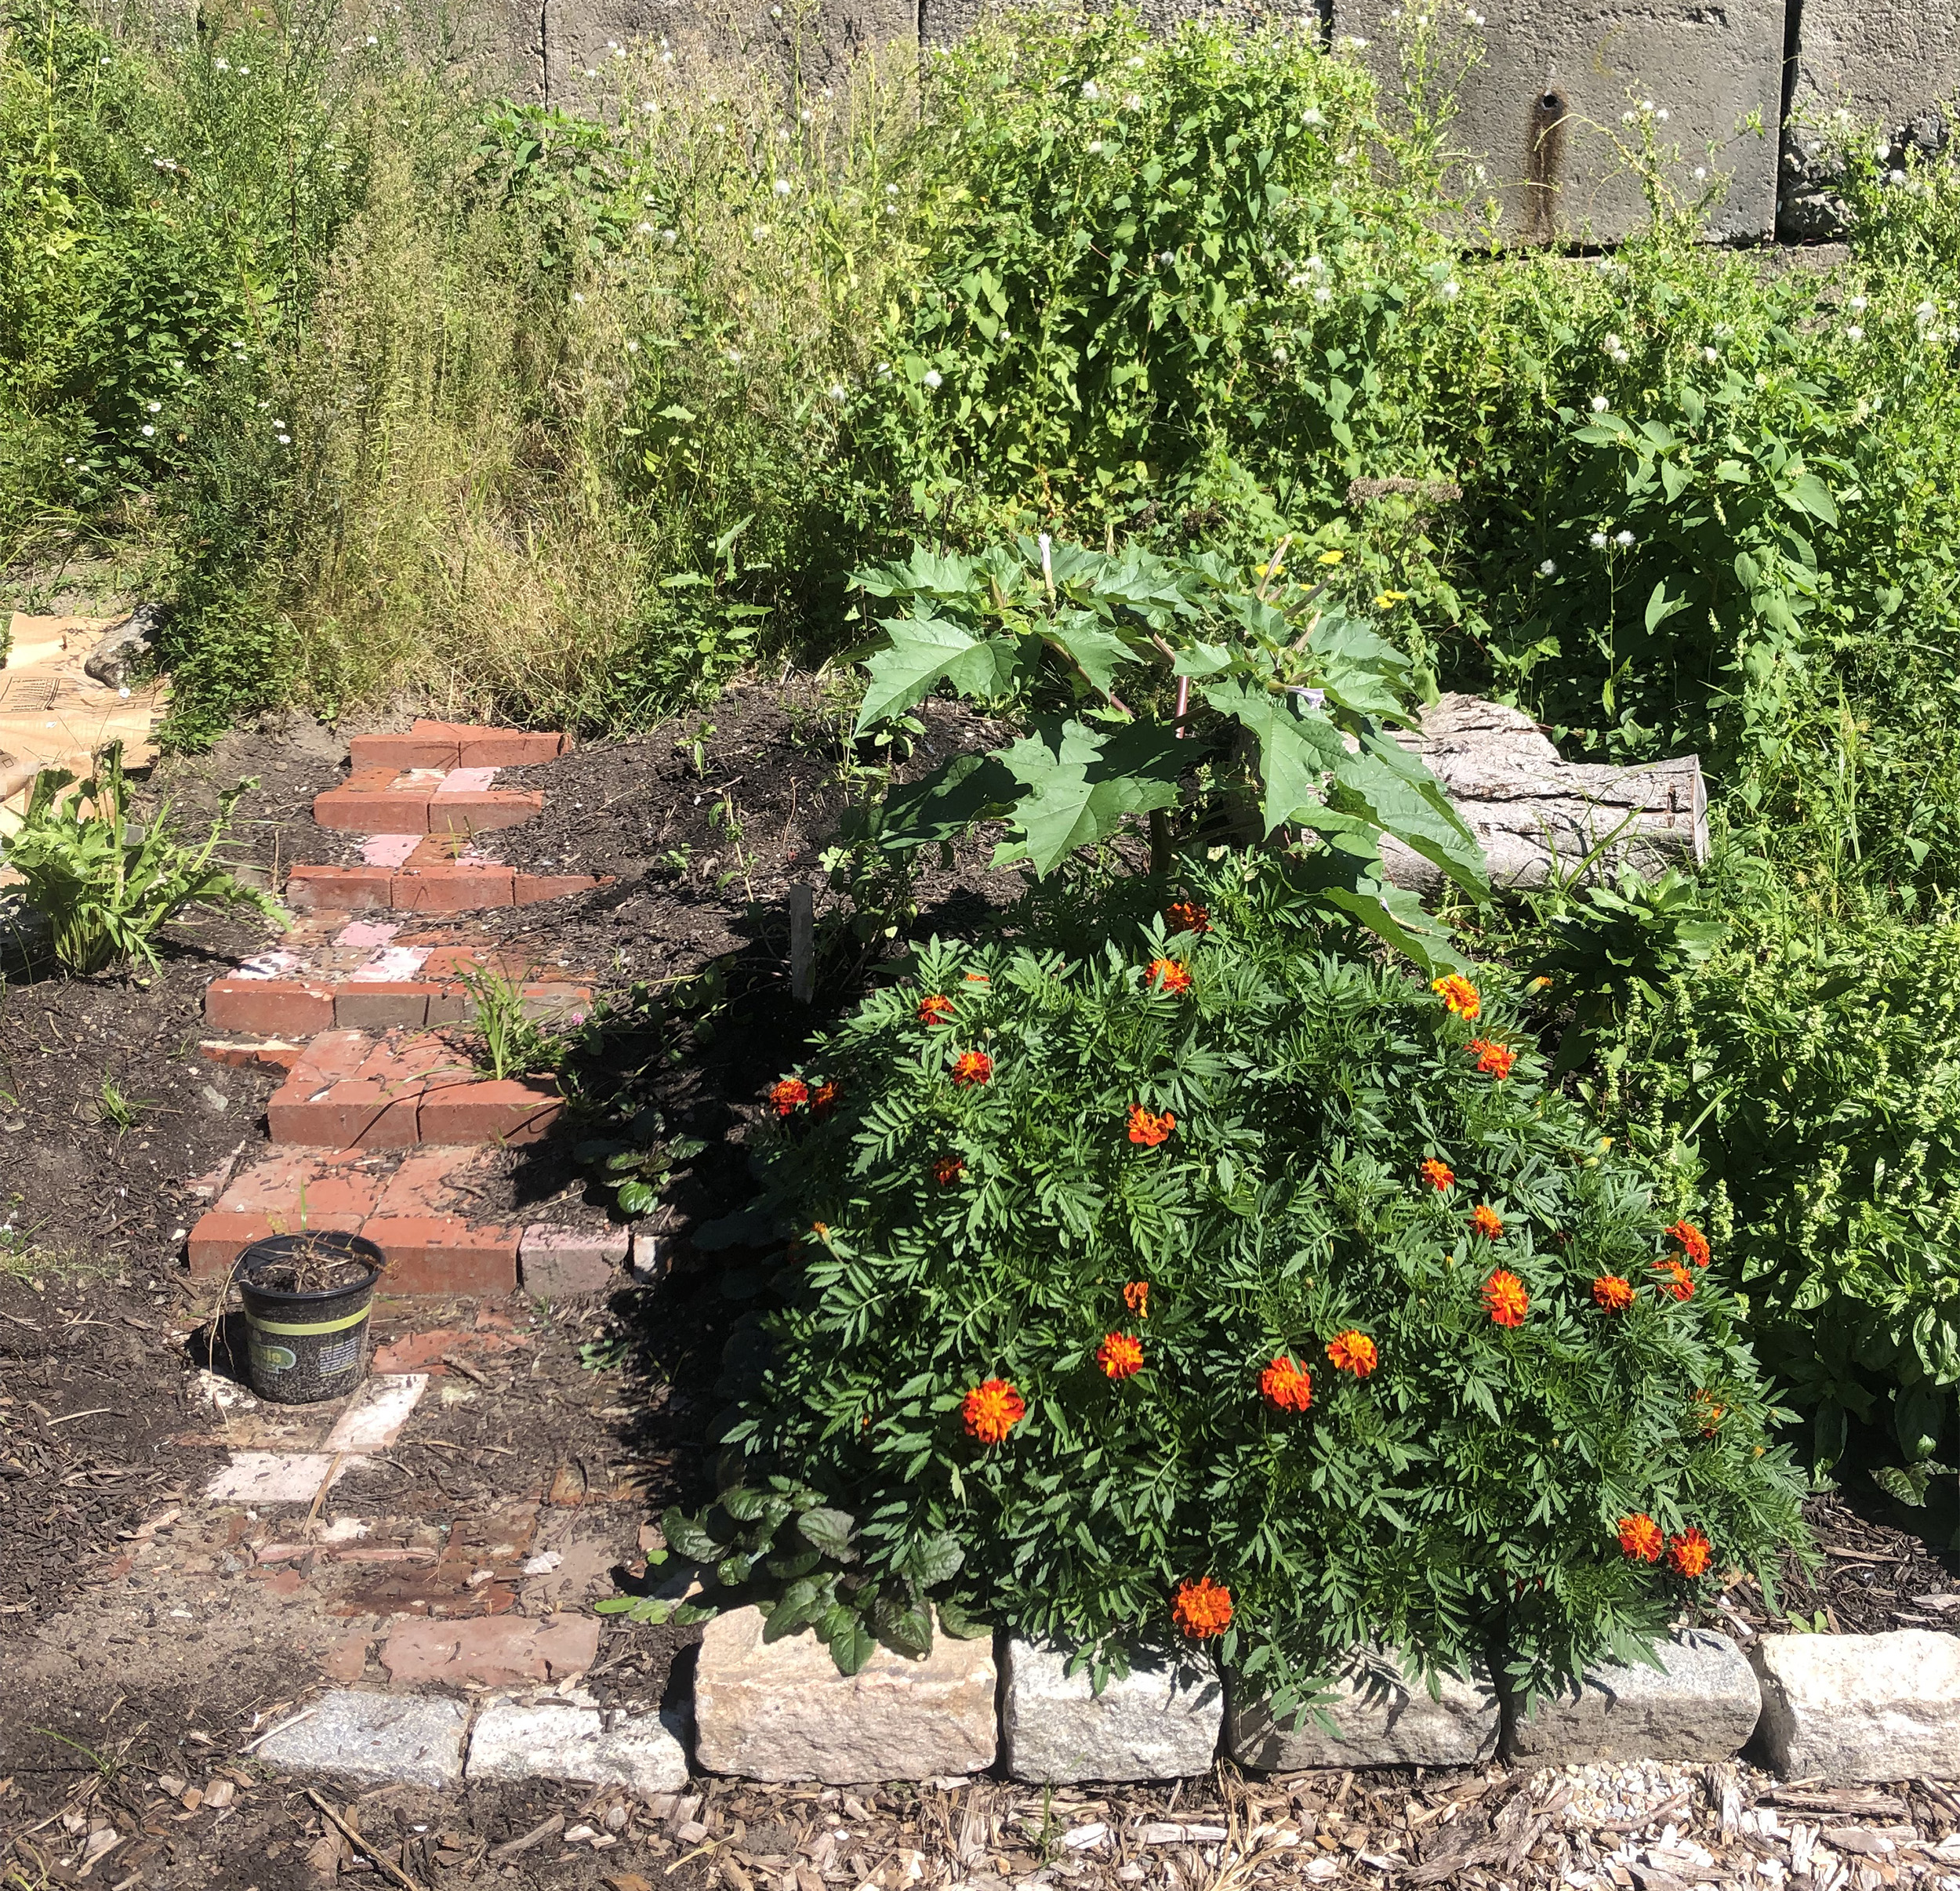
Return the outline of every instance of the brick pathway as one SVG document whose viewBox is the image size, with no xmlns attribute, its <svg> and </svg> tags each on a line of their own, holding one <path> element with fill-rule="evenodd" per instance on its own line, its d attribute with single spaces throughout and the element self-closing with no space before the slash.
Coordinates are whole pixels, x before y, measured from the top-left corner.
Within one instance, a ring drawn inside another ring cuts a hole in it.
<svg viewBox="0 0 1960 1891">
<path fill-rule="evenodd" d="M 547 761 L 564 751 L 563 736 L 420 720 L 407 734 L 355 737 L 347 781 L 315 798 L 318 824 L 365 836 L 360 866 L 295 865 L 285 888 L 296 922 L 276 948 L 252 957 L 208 988 L 205 1054 L 226 1063 L 263 1062 L 286 1073 L 267 1109 L 272 1152 L 210 1185 L 211 1207 L 191 1232 L 193 1276 L 222 1274 L 247 1243 L 270 1234 L 318 1227 L 364 1233 L 388 1258 L 390 1292 L 500 1294 L 516 1288 L 524 1230 L 471 1214 L 485 1192 L 485 1152 L 543 1138 L 562 1108 L 548 1080 L 494 1080 L 475 1067 L 469 1047 L 440 1034 L 473 1015 L 467 978 L 487 972 L 522 984 L 527 1011 L 539 1019 L 574 1016 L 590 1003 L 590 987 L 561 954 L 514 953 L 490 941 L 472 915 L 488 909 L 549 901 L 604 884 L 588 875 L 525 875 L 481 855 L 471 837 L 532 818 L 544 794 L 498 787 L 499 770 Z M 566 1287 L 561 1260 L 553 1284 Z"/>
</svg>

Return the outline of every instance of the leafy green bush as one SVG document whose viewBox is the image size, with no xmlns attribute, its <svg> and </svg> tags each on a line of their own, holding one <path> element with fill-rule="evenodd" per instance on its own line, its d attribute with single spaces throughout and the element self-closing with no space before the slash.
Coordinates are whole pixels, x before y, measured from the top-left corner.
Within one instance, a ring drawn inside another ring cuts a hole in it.
<svg viewBox="0 0 1960 1891">
<path fill-rule="evenodd" d="M 274 923 L 285 924 L 285 913 L 268 895 L 239 881 L 216 857 L 238 799 L 255 782 L 245 782 L 223 793 L 209 833 L 200 845 L 179 840 L 167 800 L 140 829 L 128 821 L 129 792 L 118 742 L 101 754 L 96 774 L 78 783 L 67 771 L 43 770 L 38 775 L 19 831 L 0 844 L 0 862 L 19 877 L 24 903 L 49 924 L 54 958 L 68 971 L 84 975 L 129 959 L 154 967 L 157 937 L 171 920 L 195 903 L 251 906 Z"/>
<path fill-rule="evenodd" d="M 990 757 L 964 753 L 886 801 L 877 835 L 887 851 L 903 851 L 989 818 L 1007 823 L 996 864 L 1025 858 L 1043 875 L 1142 812 L 1161 824 L 1165 810 L 1209 802 L 1242 837 L 1299 834 L 1312 847 L 1295 870 L 1316 884 L 1326 913 L 1365 926 L 1425 966 L 1457 964 L 1457 956 L 1414 898 L 1389 884 L 1377 848 L 1385 833 L 1425 858 L 1475 897 L 1488 894 L 1482 851 L 1425 764 L 1399 746 L 1385 719 L 1400 720 L 1411 697 L 1407 659 L 1375 631 L 1271 562 L 1248 582 L 1230 561 L 1210 553 L 1167 561 L 1134 547 L 1114 556 L 1042 537 L 996 546 L 977 557 L 915 549 L 909 562 L 856 575 L 867 597 L 904 604 L 905 615 L 879 619 L 886 644 L 870 656 L 859 734 L 901 717 L 943 684 L 982 702 L 1065 690 L 1075 714 L 1035 716 L 1032 733 Z M 1153 851 L 1167 861 L 1172 836 L 1164 824 L 1153 829 Z"/>
<path fill-rule="evenodd" d="M 1960 1381 L 1960 999 L 1951 972 L 1960 925 L 1912 926 L 1879 917 L 1863 924 L 1758 909 L 1715 955 L 1633 999 L 1602 1099 L 1655 1157 L 1679 1167 L 1686 1190 L 1706 1186 L 1710 1232 L 1766 1361 L 1796 1398 L 1817 1411 L 1816 1455 L 1828 1465 L 1844 1450 L 1846 1417 L 1889 1421 L 1907 1466 L 1930 1460 L 1953 1427 L 1952 1389 Z"/>
<path fill-rule="evenodd" d="M 1077 962 L 1044 948 L 923 950 L 912 982 L 878 992 L 775 1090 L 764 1209 L 793 1238 L 745 1396 L 722 1432 L 746 1465 L 716 1508 L 669 1528 L 684 1553 L 724 1556 L 724 1581 L 772 1581 L 771 1634 L 815 1622 L 848 1664 L 866 1650 L 865 1625 L 899 1647 L 927 1639 L 927 1592 L 943 1591 L 959 1622 L 1000 1621 L 1120 1661 L 1123 1646 L 1169 1637 L 1174 1617 L 1294 1705 L 1345 1644 L 1380 1635 L 1429 1664 L 1497 1656 L 1524 1690 L 1651 1640 L 1697 1591 L 1684 1571 L 1744 1563 L 1766 1576 L 1800 1531 L 1796 1475 L 1766 1432 L 1776 1415 L 1726 1296 L 1695 1264 L 1693 1230 L 1665 1228 L 1646 1183 L 1541 1077 L 1512 1004 L 1450 979 L 1432 993 L 1380 966 L 1333 954 L 1278 864 L 1229 861 L 1196 877 L 1171 924 L 1081 914 L 1120 943 Z"/>
</svg>

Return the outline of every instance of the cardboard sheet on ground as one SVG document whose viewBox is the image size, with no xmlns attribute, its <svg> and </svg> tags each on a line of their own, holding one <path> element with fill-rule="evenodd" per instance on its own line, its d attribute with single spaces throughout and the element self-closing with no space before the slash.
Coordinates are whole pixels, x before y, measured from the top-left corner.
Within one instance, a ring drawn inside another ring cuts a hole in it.
<svg viewBox="0 0 1960 1891">
<path fill-rule="evenodd" d="M 26 804 L 35 772 L 54 766 L 85 777 L 93 754 L 111 741 L 122 740 L 126 767 L 144 767 L 155 759 L 153 729 L 168 703 L 168 683 L 160 680 L 130 688 L 127 692 L 99 683 L 85 674 L 82 666 L 102 637 L 127 617 L 33 616 L 16 611 L 10 619 L 11 642 L 0 677 L 0 830 L 13 832 Z"/>
</svg>

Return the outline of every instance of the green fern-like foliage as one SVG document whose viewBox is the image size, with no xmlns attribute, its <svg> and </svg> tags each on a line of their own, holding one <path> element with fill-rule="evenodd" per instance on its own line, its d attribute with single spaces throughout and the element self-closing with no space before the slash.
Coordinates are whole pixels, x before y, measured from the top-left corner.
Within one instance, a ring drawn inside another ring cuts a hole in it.
<svg viewBox="0 0 1960 1891">
<path fill-rule="evenodd" d="M 1179 1589 L 1203 1577 L 1229 1590 L 1232 1611 L 1217 1650 L 1294 1708 L 1351 1643 L 1385 1641 L 1432 1668 L 1495 1657 L 1527 1693 L 1605 1656 L 1635 1659 L 1712 1578 L 1738 1563 L 1767 1574 L 1801 1534 L 1797 1475 L 1768 1433 L 1778 1416 L 1725 1296 L 1665 1227 L 1643 1175 L 1552 1090 L 1497 979 L 1454 1003 L 1316 927 L 1280 863 L 1230 860 L 1197 877 L 1171 919 L 1110 920 L 1100 947 L 1075 958 L 1044 947 L 925 949 L 909 982 L 876 993 L 775 1091 L 764 1208 L 790 1240 L 764 1356 L 724 1438 L 745 1456 L 744 1487 L 833 1505 L 855 1521 L 853 1558 L 797 1599 L 800 1615 L 833 1634 L 866 1587 L 883 1613 L 919 1613 L 921 1545 L 956 1544 L 958 1567 L 941 1588 L 960 1615 L 1060 1640 L 1119 1665 L 1127 1647 L 1175 1639 Z M 996 1443 L 970 1423 L 969 1393 L 993 1380 L 1011 1385 L 1025 1409 Z M 1308 1375 L 1312 1403 L 1282 1410 L 1261 1388 L 1279 1360 Z M 1706 1575 L 1693 1581 L 1667 1546 L 1698 1530 L 1713 1544 Z M 1341 1370 L 1329 1343 L 1356 1332 L 1374 1342 L 1373 1370 Z M 1622 1548 L 1624 1518 L 1652 1519 L 1661 1552 L 1650 1562 Z M 1528 1297 L 1521 1324 L 1494 1319 L 1502 1272 Z M 1112 1334 L 1140 1343 L 1142 1370 L 1114 1377 Z M 1607 1311 L 1593 1283 L 1610 1276 L 1631 1285 L 1631 1307 Z"/>
</svg>

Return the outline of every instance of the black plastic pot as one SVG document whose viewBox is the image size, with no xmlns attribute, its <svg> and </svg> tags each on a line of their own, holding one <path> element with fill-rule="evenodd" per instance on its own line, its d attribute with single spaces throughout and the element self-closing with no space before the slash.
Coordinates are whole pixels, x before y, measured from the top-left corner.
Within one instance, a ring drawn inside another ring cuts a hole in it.
<svg viewBox="0 0 1960 1891">
<path fill-rule="evenodd" d="M 241 1254 L 234 1274 L 241 1290 L 248 1337 L 248 1377 L 252 1390 L 263 1398 L 278 1403 L 307 1403 L 332 1399 L 353 1391 L 365 1374 L 368 1319 L 373 1290 L 386 1261 L 375 1243 L 354 1234 L 324 1231 L 275 1236 L 252 1243 Z M 310 1291 L 278 1289 L 261 1283 L 263 1274 L 303 1256 L 349 1259 L 363 1265 L 366 1277 L 352 1284 Z"/>
</svg>

